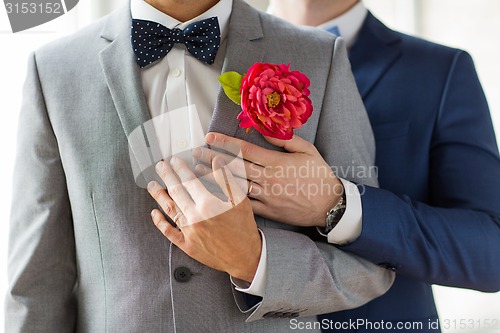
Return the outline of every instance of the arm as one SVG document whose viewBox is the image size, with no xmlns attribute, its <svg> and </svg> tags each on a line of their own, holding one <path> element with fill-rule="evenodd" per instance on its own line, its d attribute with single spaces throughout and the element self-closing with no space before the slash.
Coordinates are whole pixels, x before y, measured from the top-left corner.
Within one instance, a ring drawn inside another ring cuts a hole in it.
<svg viewBox="0 0 500 333">
<path fill-rule="evenodd" d="M 313 242 L 310 238 L 295 232 L 267 228 L 263 230 L 266 236 L 267 250 L 267 282 L 262 302 L 251 315 L 248 320 L 254 320 L 270 312 L 299 312 L 301 316 L 306 316 L 358 307 L 385 293 L 391 286 L 394 278 L 393 274 L 358 257 L 350 255 L 329 244 Z M 376 187 L 377 179 L 370 166 L 374 165 L 375 150 L 373 136 L 370 124 L 351 72 L 343 39 L 337 39 L 335 43 L 332 62 L 314 145 L 327 164 L 336 167 L 336 176 Z M 260 210 L 258 214 L 266 213 Z"/>
<path fill-rule="evenodd" d="M 305 317 L 330 312 L 335 312 L 358 307 L 385 293 L 390 287 L 394 280 L 394 274 L 363 259 L 344 252 L 329 244 L 314 242 L 308 237 L 296 232 L 272 228 L 262 228 L 266 238 L 267 254 L 267 262 L 266 283 L 262 300 L 250 308 L 243 293 L 234 291 L 235 299 L 241 311 L 249 313 L 248 322 L 260 319 L 271 318 L 278 318 L 285 313 L 289 317 L 296 316 Z"/>
<path fill-rule="evenodd" d="M 162 234 L 188 255 L 201 263 L 214 269 L 226 272 L 236 279 L 251 282 L 256 275 L 260 260 L 265 260 L 266 271 L 263 298 L 247 321 L 271 317 L 278 313 L 286 312 L 290 316 L 310 316 L 327 312 L 343 310 L 359 306 L 386 292 L 393 282 L 394 274 L 365 260 L 344 253 L 329 244 L 315 243 L 308 237 L 300 233 L 270 228 L 262 228 L 264 236 L 260 240 L 250 201 L 241 189 L 221 156 L 215 156 L 212 161 L 213 173 L 216 182 L 226 197 L 225 199 L 210 192 L 182 160 L 174 158 L 167 162 L 160 161 L 157 166 L 157 172 L 166 185 L 167 191 L 155 181 L 149 183 L 148 190 L 177 227 L 170 224 L 160 210 L 155 209 L 152 213 L 153 221 Z M 251 311 L 246 304 L 243 293 L 235 292 L 237 304 L 243 312 Z M 265 259 L 260 256 L 262 248 L 266 248 Z"/>
<path fill-rule="evenodd" d="M 58 145 L 49 120 L 38 75 L 35 55 L 29 61 L 28 76 L 24 86 L 23 101 L 19 122 L 17 157 L 13 182 L 12 211 L 10 229 L 8 268 L 9 287 L 6 299 L 6 332 L 73 332 L 76 320 L 76 303 L 73 293 L 76 280 L 75 249 L 71 213 L 64 174 L 58 150 Z"/>
<path fill-rule="evenodd" d="M 430 198 L 428 204 L 414 201 L 406 196 L 399 196 L 385 190 L 368 188 L 362 197 L 363 225 L 362 233 L 358 240 L 343 249 L 378 263 L 387 263 L 402 274 L 424 282 L 489 291 L 500 291 L 500 263 L 498 257 L 500 233 L 500 160 L 487 104 L 470 56 L 463 52 L 458 52 L 450 70 L 432 140 L 430 155 Z"/>
</svg>

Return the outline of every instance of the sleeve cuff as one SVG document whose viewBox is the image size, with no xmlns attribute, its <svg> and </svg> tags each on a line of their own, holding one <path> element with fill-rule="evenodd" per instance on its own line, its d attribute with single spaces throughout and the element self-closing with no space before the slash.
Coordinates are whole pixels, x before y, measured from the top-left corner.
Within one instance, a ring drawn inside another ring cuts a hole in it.
<svg viewBox="0 0 500 333">
<path fill-rule="evenodd" d="M 343 185 L 346 196 L 346 209 L 343 216 L 333 230 L 328 233 L 327 238 L 329 243 L 341 245 L 346 245 L 353 242 L 361 235 L 362 227 L 362 208 L 360 192 L 356 185 L 343 179 L 340 179 Z"/>
<path fill-rule="evenodd" d="M 265 237 L 263 232 L 259 229 L 262 239 L 262 247 L 260 259 L 256 273 L 254 278 L 251 284 L 245 281 L 236 278 L 230 277 L 230 279 L 236 290 L 245 293 L 257 296 L 263 297 L 264 291 L 266 286 L 267 260 L 266 242 Z"/>
</svg>

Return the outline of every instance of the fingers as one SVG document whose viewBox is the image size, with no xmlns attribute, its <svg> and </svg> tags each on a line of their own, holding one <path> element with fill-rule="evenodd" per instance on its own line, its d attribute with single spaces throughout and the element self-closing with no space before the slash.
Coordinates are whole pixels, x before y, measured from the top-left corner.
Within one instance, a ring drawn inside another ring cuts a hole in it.
<svg viewBox="0 0 500 333">
<path fill-rule="evenodd" d="M 211 132 L 206 135 L 205 140 L 208 144 L 217 148 L 222 149 L 253 163 L 261 165 L 275 164 L 280 157 L 276 151 L 269 150 L 240 139 L 235 138 L 218 133 Z"/>
<path fill-rule="evenodd" d="M 234 176 L 231 173 L 229 169 L 226 165 L 224 159 L 218 156 L 214 158 L 212 166 L 214 170 L 214 178 L 216 182 L 232 204 L 233 206 L 237 205 L 246 198 L 246 193 L 242 192 L 237 183 Z"/>
<path fill-rule="evenodd" d="M 270 137 L 264 137 L 268 142 L 275 146 L 283 148 L 287 151 L 293 153 L 305 153 L 311 155 L 317 150 L 314 145 L 308 141 L 305 140 L 294 134 L 291 140 L 282 140 Z"/>
<path fill-rule="evenodd" d="M 202 164 L 197 164 L 195 167 L 195 172 L 197 173 L 198 177 L 202 178 L 205 180 L 213 183 L 214 181 L 214 179 L 212 173 L 212 169 Z"/>
<path fill-rule="evenodd" d="M 184 241 L 184 236 L 182 232 L 174 227 L 167 221 L 162 213 L 158 209 L 154 209 L 151 213 L 152 220 L 157 228 L 161 231 L 164 236 L 172 242 L 175 246 L 181 247 Z"/>
<path fill-rule="evenodd" d="M 243 178 L 237 177 L 233 174 L 235 181 L 237 185 L 243 193 L 246 193 L 248 197 L 253 198 L 258 198 L 263 191 L 263 189 L 261 185 L 255 181 L 251 181 Z M 199 177 L 203 178 L 204 181 L 207 181 L 213 184 L 218 184 L 215 179 L 213 170 L 210 168 L 200 164 L 195 167 L 195 169 Z"/>
<path fill-rule="evenodd" d="M 197 177 L 190 169 L 185 162 L 175 157 L 171 159 L 170 163 L 173 170 L 177 175 L 181 182 L 183 186 L 195 203 L 200 203 L 206 196 L 210 194 L 205 187 Z"/>
<path fill-rule="evenodd" d="M 254 214 L 262 216 L 264 216 L 264 217 L 269 215 L 269 210 L 265 204 L 258 200 L 253 199 L 251 200 L 250 200 Z"/>
<path fill-rule="evenodd" d="M 149 193 L 155 200 L 169 217 L 173 217 L 176 213 L 176 207 L 175 203 L 162 187 L 155 181 L 153 181 L 148 184 L 147 189 Z"/>
<path fill-rule="evenodd" d="M 181 210 L 183 213 L 187 213 L 187 211 L 193 203 L 193 202 L 189 194 L 187 193 L 169 164 L 163 161 L 157 162 L 156 169 L 157 173 L 166 185 L 167 186 L 168 194 L 173 200 Z"/>
<path fill-rule="evenodd" d="M 263 174 L 264 170 L 263 166 L 242 159 L 238 157 L 222 153 L 209 148 L 199 147 L 193 150 L 193 157 L 204 163 L 211 165 L 214 157 L 217 156 L 224 158 L 225 163 L 229 168 L 232 174 L 237 177 L 244 178 L 252 179 L 255 181 L 259 181 Z"/>
</svg>

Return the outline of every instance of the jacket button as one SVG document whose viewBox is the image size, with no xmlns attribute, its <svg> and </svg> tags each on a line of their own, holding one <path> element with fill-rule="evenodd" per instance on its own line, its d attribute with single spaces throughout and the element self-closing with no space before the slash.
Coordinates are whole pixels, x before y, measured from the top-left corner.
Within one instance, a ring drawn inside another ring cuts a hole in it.
<svg viewBox="0 0 500 333">
<path fill-rule="evenodd" d="M 189 268 L 185 267 L 179 267 L 175 269 L 174 274 L 174 279 L 178 282 L 183 283 L 187 282 L 191 279 L 192 275 L 192 274 Z"/>
</svg>

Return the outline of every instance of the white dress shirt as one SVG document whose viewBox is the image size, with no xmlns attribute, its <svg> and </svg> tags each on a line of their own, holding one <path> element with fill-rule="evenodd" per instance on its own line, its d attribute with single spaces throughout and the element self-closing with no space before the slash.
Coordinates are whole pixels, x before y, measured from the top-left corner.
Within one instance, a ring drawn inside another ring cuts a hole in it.
<svg viewBox="0 0 500 333">
<path fill-rule="evenodd" d="M 170 52 L 158 62 L 141 69 L 141 75 L 142 85 L 161 149 L 165 157 L 173 155 L 203 145 L 215 104 L 216 98 L 220 85 L 217 79 L 221 73 L 224 57 L 228 23 L 232 6 L 232 0 L 225 0 L 221 1 L 204 13 L 187 22 L 181 22 L 165 14 L 142 0 L 131 0 L 131 13 L 133 18 L 153 21 L 161 24 L 170 29 L 176 28 L 183 29 L 191 23 L 212 17 L 218 17 L 221 34 L 221 45 L 214 64 L 208 65 L 198 60 L 187 51 L 184 44 L 175 44 Z"/>
<path fill-rule="evenodd" d="M 142 0 L 131 0 L 131 14 L 134 19 L 148 20 L 161 24 L 170 29 L 176 28 L 183 29 L 191 23 L 212 17 L 217 17 L 219 22 L 221 34 L 221 45 L 217 54 L 214 64 L 208 65 L 198 60 L 187 51 L 184 44 L 175 44 L 172 49 L 165 57 L 153 64 L 141 69 L 141 81 L 152 120 L 163 157 L 171 156 L 204 145 L 204 138 L 211 120 L 220 84 L 217 79 L 221 74 L 225 54 L 226 40 L 229 20 L 232 8 L 232 0 L 222 0 L 204 13 L 186 22 L 181 22 L 165 14 Z M 237 290 L 258 296 L 262 296 L 266 281 L 267 260 L 265 236 L 261 231 L 262 241 L 261 257 L 255 277 L 251 285 L 237 279 L 231 279 Z"/>
<path fill-rule="evenodd" d="M 348 49 L 350 49 L 354 43 L 368 13 L 368 11 L 361 1 L 354 6 L 348 11 L 342 15 L 322 24 L 316 27 L 327 30 L 333 27 L 337 27 L 339 31 L 340 35 L 345 41 Z"/>
</svg>

